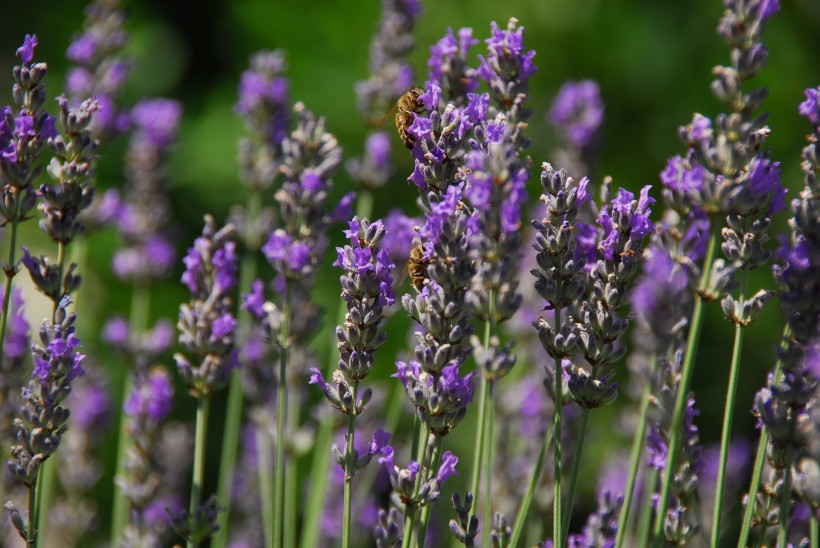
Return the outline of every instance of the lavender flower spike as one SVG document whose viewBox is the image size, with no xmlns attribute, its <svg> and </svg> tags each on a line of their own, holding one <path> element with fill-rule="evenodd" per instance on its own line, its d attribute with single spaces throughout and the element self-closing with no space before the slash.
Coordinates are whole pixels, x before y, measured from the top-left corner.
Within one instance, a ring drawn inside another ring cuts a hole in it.
<svg viewBox="0 0 820 548">
<path fill-rule="evenodd" d="M 11 446 L 11 458 L 6 467 L 18 481 L 30 489 L 37 481 L 40 466 L 57 451 L 66 428 L 70 413 L 64 402 L 71 391 L 72 382 L 85 373 L 82 366 L 85 356 L 77 351 L 80 341 L 75 332 L 74 326 L 76 314 L 66 312 L 71 300 L 65 297 L 59 304 L 54 314 L 54 323 L 48 320 L 44 321 L 39 332 L 39 344 L 32 344 L 32 357 L 35 364 L 31 380 L 23 391 L 23 402 L 14 421 L 17 443 Z M 29 531 L 22 530 L 15 522 L 21 537 L 30 541 L 36 539 L 35 524 L 29 522 Z"/>
<path fill-rule="evenodd" d="M 337 346 L 340 352 L 339 368 L 333 375 L 333 386 L 322 382 L 314 375 L 310 383 L 319 383 L 325 396 L 334 408 L 350 416 L 360 415 L 370 398 L 370 389 L 365 390 L 359 401 L 354 401 L 358 383 L 367 376 L 374 364 L 374 352 L 385 342 L 386 334 L 383 329 L 384 308 L 395 303 L 391 273 L 395 266 L 389 259 L 388 250 L 378 247 L 387 230 L 380 220 L 372 222 L 354 216 L 345 232 L 351 244 L 337 249 L 337 260 L 333 263 L 343 270 L 344 274 L 340 279 L 342 290 L 341 296 L 348 306 L 344 325 L 336 327 Z"/>
<path fill-rule="evenodd" d="M 237 354 L 234 344 L 236 321 L 233 315 L 231 293 L 236 282 L 237 270 L 236 243 L 232 240 L 235 230 L 232 224 L 218 230 L 212 217 L 206 216 L 202 236 L 196 239 L 184 260 L 186 268 L 181 280 L 192 293 L 192 301 L 181 305 L 177 327 L 180 332 L 179 340 L 187 354 L 177 353 L 174 357 L 182 379 L 196 397 L 207 397 L 227 383 L 231 370 L 238 365 Z"/>
<path fill-rule="evenodd" d="M 554 101 L 548 114 L 549 121 L 555 126 L 567 142 L 573 146 L 581 149 L 590 145 L 604 119 L 604 108 L 598 84 L 592 80 L 583 80 L 576 82 L 567 82 L 562 85 Z"/>
</svg>

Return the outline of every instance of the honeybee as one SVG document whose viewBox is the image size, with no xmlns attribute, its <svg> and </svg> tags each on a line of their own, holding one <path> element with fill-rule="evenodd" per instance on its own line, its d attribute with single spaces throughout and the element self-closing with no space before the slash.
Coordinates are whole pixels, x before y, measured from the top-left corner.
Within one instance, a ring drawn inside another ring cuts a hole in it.
<svg viewBox="0 0 820 548">
<path fill-rule="evenodd" d="M 415 114 L 423 112 L 425 108 L 423 104 L 420 100 L 420 96 L 424 93 L 424 90 L 418 87 L 413 87 L 402 95 L 397 102 L 396 107 L 397 110 L 396 121 L 397 130 L 401 140 L 407 148 L 412 149 L 415 142 L 415 137 L 408 132 L 409 127 L 413 124 Z"/>
<path fill-rule="evenodd" d="M 425 258 L 423 249 L 421 243 L 419 242 L 414 245 L 411 251 L 407 266 L 407 269 L 410 275 L 412 284 L 419 290 L 423 290 L 424 282 L 428 279 L 427 274 L 427 267 L 431 261 Z"/>
</svg>

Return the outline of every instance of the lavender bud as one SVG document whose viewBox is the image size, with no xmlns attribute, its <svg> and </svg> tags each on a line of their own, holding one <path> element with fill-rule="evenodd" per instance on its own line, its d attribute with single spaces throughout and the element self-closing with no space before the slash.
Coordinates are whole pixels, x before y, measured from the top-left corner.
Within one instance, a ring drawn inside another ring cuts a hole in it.
<svg viewBox="0 0 820 548">
<path fill-rule="evenodd" d="M 464 496 L 464 502 L 462 506 L 460 496 L 455 492 L 452 497 L 452 504 L 458 516 L 458 521 L 454 520 L 450 520 L 449 525 L 450 530 L 456 540 L 469 548 L 474 547 L 479 525 L 478 517 L 470 514 L 473 504 L 473 494 L 468 490 Z"/>
<path fill-rule="evenodd" d="M 387 513 L 382 509 L 379 510 L 378 521 L 374 529 L 374 535 L 376 542 L 378 548 L 392 548 L 400 544 L 402 537 L 402 519 L 398 509 L 391 507 Z"/>
</svg>

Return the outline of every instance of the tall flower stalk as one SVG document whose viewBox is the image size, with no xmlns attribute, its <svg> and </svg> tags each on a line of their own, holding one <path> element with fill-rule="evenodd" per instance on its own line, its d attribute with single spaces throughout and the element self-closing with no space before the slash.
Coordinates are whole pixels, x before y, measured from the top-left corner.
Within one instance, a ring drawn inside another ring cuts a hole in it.
<svg viewBox="0 0 820 548">
<path fill-rule="evenodd" d="M 172 521 L 177 532 L 187 539 L 189 548 L 194 548 L 217 531 L 216 517 L 218 510 L 213 496 L 203 503 L 205 444 L 210 399 L 216 391 L 227 385 L 231 372 L 238 364 L 237 351 L 234 347 L 236 326 L 231 295 L 236 283 L 237 261 L 234 226 L 229 224 L 218 230 L 212 217 L 206 216 L 202 236 L 197 238 L 184 260 L 186 268 L 181 280 L 191 292 L 192 300 L 180 306 L 178 326 L 180 333 L 179 341 L 186 353 L 176 353 L 174 357 L 181 378 L 197 402 L 194 466 L 189 510 L 172 515 Z"/>
<path fill-rule="evenodd" d="M 553 539 L 554 546 L 560 546 L 563 540 L 562 495 L 562 427 L 564 391 L 564 361 L 576 353 L 577 335 L 573 323 L 562 321 L 562 312 L 586 293 L 585 257 L 579 253 L 577 240 L 573 235 L 573 226 L 580 208 L 590 198 L 585 189 L 589 181 L 582 179 L 578 184 L 563 171 L 556 171 L 547 163 L 542 165 L 541 184 L 543 191 L 541 199 L 546 205 L 545 217 L 531 222 L 536 230 L 536 252 L 537 268 L 531 271 L 536 278 L 535 289 L 544 300 L 544 309 L 553 312 L 552 324 L 543 315 L 533 322 L 542 345 L 555 362 L 554 369 L 545 368 L 547 375 L 547 390 L 556 404 L 553 422 L 554 454 Z M 526 507 L 518 511 L 526 513 Z"/>
<path fill-rule="evenodd" d="M 359 383 L 365 379 L 375 363 L 374 351 L 386 341 L 386 334 L 383 329 L 384 309 L 395 302 L 391 273 L 395 266 L 390 262 L 387 250 L 378 246 L 387 231 L 381 221 L 371 222 L 354 217 L 345 233 L 351 244 L 337 250 L 337 261 L 333 264 L 345 271 L 341 279 L 343 300 L 348 308 L 344 325 L 336 328 L 337 345 L 340 353 L 339 368 L 334 372 L 332 384 L 326 383 L 316 368 L 310 382 L 319 385 L 325 397 L 333 407 L 349 417 L 343 452 L 334 445 L 332 453 L 337 463 L 344 471 L 344 499 L 342 545 L 346 548 L 350 547 L 351 529 L 352 481 L 357 471 L 367 465 L 374 454 L 378 453 L 388 440 L 377 430 L 370 452 L 360 458 L 355 446 L 355 418 L 363 412 L 373 393 L 369 387 L 359 394 Z"/>
<path fill-rule="evenodd" d="M 277 179 L 282 165 L 282 141 L 287 134 L 290 118 L 288 103 L 289 82 L 283 75 L 286 67 L 283 51 L 259 51 L 251 57 L 249 69 L 242 74 L 235 111 L 244 120 L 249 135 L 240 141 L 238 160 L 240 171 L 240 180 L 247 191 L 246 205 L 233 210 L 232 221 L 236 224 L 243 247 L 239 273 L 239 291 L 241 295 L 251 293 L 251 284 L 257 275 L 257 255 L 265 236 L 269 231 L 273 213 L 270 207 L 265 205 L 264 194 L 269 192 Z M 217 497 L 218 504 L 224 509 L 224 523 L 213 539 L 216 547 L 223 547 L 227 544 L 231 514 L 231 493 L 244 405 L 241 371 L 232 374 L 230 383 Z M 243 308 L 238 314 L 238 330 L 241 346 L 251 345 L 252 315 Z M 240 358 L 245 366 L 250 360 L 246 352 Z"/>
<path fill-rule="evenodd" d="M 799 112 L 810 121 L 812 128 L 808 144 L 803 150 L 805 185 L 797 197 L 790 202 L 794 216 L 789 220 L 790 234 L 782 238 L 777 263 L 773 269 L 782 311 L 786 318 L 786 331 L 777 348 L 778 366 L 770 376 L 767 385 L 756 394 L 754 411 L 760 420 L 761 449 L 765 443 L 765 453 L 759 450 L 739 541 L 747 542 L 751 527 L 757 525 L 760 539 L 770 527 L 778 526 L 778 542 L 786 542 L 792 497 L 796 495 L 817 506 L 811 485 L 814 481 L 810 471 L 818 459 L 816 450 L 811 451 L 811 434 L 805 425 L 812 424 L 811 409 L 816 406 L 819 380 L 817 365 L 820 334 L 820 304 L 817 297 L 818 278 L 815 274 L 820 256 L 820 221 L 816 204 L 819 187 L 817 175 L 820 170 L 817 149 L 820 138 L 820 108 L 818 104 L 819 88 L 806 90 L 806 100 L 800 104 Z M 761 489 L 756 483 L 760 481 L 764 458 L 768 461 L 770 471 Z"/>
<path fill-rule="evenodd" d="M 743 85 L 765 65 L 767 53 L 760 40 L 766 21 L 780 8 L 777 1 L 743 2 L 726 1 L 726 12 L 717 30 L 732 50 L 732 65 L 716 67 L 712 90 L 730 113 L 720 115 L 713 121 L 696 113 L 691 124 L 681 129 L 680 135 L 689 146 L 688 156 L 672 158 L 662 175 L 667 203 L 682 213 L 703 212 L 709 215 L 712 231 L 693 310 L 672 423 L 671 438 L 659 504 L 654 526 L 655 544 L 660 543 L 672 478 L 676 469 L 675 465 L 702 322 L 703 302 L 719 298 L 733 283 L 733 273 L 744 266 L 764 262 L 765 256 L 760 239 L 769 223 L 763 217 L 783 209 L 783 193 L 777 173 L 777 164 L 770 162 L 767 151 L 760 152 L 771 131 L 763 123 L 764 117 L 753 117 L 766 95 L 766 90 L 743 91 Z M 724 250 L 731 262 L 712 261 L 721 227 L 718 222 L 726 217 Z M 748 310 L 761 307 L 767 296 L 762 292 L 750 300 Z M 714 526 L 719 526 L 722 493 L 717 492 Z M 739 316 L 743 315 L 743 295 L 738 303 L 727 300 L 724 305 L 725 310 L 739 306 Z M 725 464 L 719 467 L 718 492 L 722 481 Z M 724 435 L 723 454 L 728 449 L 728 435 Z M 726 415 L 731 416 L 733 403 L 729 400 Z"/>
<path fill-rule="evenodd" d="M 55 119 L 45 112 L 46 91 L 45 78 L 48 70 L 45 62 L 34 62 L 34 51 L 38 43 L 37 35 L 26 35 L 24 43 L 17 51 L 22 60 L 21 64 L 15 66 L 12 72 L 15 82 L 13 86 L 14 108 L 7 106 L 0 109 L 0 180 L 3 184 L 3 199 L 0 211 L 3 226 L 10 226 L 7 262 L 4 266 L 5 279 L 0 320 L 0 355 L 3 354 L 13 279 L 19 270 L 16 257 L 18 226 L 20 222 L 30 217 L 29 213 L 36 206 L 37 196 L 34 184 L 43 171 L 37 162 L 47 139 L 55 136 Z"/>
</svg>

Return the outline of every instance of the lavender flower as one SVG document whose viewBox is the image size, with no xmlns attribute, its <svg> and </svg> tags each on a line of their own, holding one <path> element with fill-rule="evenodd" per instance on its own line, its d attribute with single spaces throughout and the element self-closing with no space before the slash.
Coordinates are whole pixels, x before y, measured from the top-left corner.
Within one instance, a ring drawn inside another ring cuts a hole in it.
<svg viewBox="0 0 820 548">
<path fill-rule="evenodd" d="M 26 35 L 25 42 L 17 51 L 23 62 L 13 68 L 15 107 L 0 107 L 0 180 L 4 183 L 2 204 L 0 204 L 0 214 L 6 223 L 15 224 L 29 217 L 28 213 L 35 207 L 36 195 L 33 185 L 42 172 L 37 160 L 47 140 L 55 136 L 54 118 L 44 111 L 47 67 L 45 63 L 34 62 L 34 50 L 38 43 L 37 35 Z"/>
<path fill-rule="evenodd" d="M 576 82 L 571 81 L 563 84 L 556 97 L 548 114 L 548 119 L 556 128 L 564 139 L 571 145 L 579 149 L 583 149 L 590 145 L 604 119 L 604 107 L 597 82 L 590 80 L 583 80 Z"/>
<path fill-rule="evenodd" d="M 391 273 L 395 266 L 390 262 L 387 250 L 378 246 L 387 231 L 380 220 L 372 222 L 354 217 L 345 233 L 352 244 L 337 249 L 337 260 L 333 263 L 345 272 L 340 280 L 342 285 L 342 298 L 348 306 L 344 325 L 336 328 L 337 345 L 340 352 L 339 368 L 333 375 L 333 388 L 321 382 L 324 394 L 333 407 L 346 414 L 353 416 L 360 415 L 370 397 L 370 388 L 361 394 L 361 400 L 356 401 L 358 383 L 367 376 L 374 364 L 374 352 L 386 341 L 386 334 L 383 329 L 384 309 L 395 302 Z M 347 474 L 352 476 L 356 471 L 345 466 Z M 315 382 L 322 375 L 317 371 L 311 382 Z"/>
<path fill-rule="evenodd" d="M 754 520 L 766 526 L 777 525 L 785 516 L 780 516 L 779 501 L 782 497 L 783 484 L 795 463 L 803 470 L 819 457 L 807 451 L 812 433 L 800 425 L 814 424 L 811 418 L 818 394 L 817 342 L 820 338 L 820 301 L 817 297 L 818 281 L 814 273 L 820 265 L 820 215 L 815 204 L 819 188 L 817 174 L 820 170 L 817 150 L 820 127 L 814 114 L 817 109 L 815 90 L 807 90 L 807 101 L 800 105 L 800 112 L 812 123 L 812 135 L 803 151 L 805 184 L 799 195 L 790 203 L 794 216 L 789 221 L 791 230 L 788 237 L 783 237 L 778 254 L 779 263 L 773 267 L 774 278 L 778 286 L 781 309 L 785 316 L 789 330 L 777 348 L 777 353 L 782 369 L 781 380 L 770 374 L 767 385 L 756 395 L 754 410 L 769 435 L 767 454 L 773 469 L 769 479 L 747 504 L 753 504 Z M 804 453 L 810 460 L 803 460 Z"/>
<path fill-rule="evenodd" d="M 617 532 L 618 513 L 623 502 L 623 497 L 615 496 L 610 491 L 604 491 L 599 494 L 597 511 L 589 516 L 581 534 L 568 536 L 567 543 L 568 548 L 579 548 L 591 546 L 614 546 Z"/>
<path fill-rule="evenodd" d="M 439 468 L 431 473 L 430 477 L 424 479 L 416 492 L 416 478 L 422 467 L 415 461 L 411 461 L 406 468 L 400 468 L 394 461 L 394 448 L 387 444 L 380 449 L 381 456 L 378 462 L 384 465 L 389 475 L 394 494 L 404 505 L 410 504 L 420 507 L 430 504 L 439 498 L 441 486 L 446 479 L 456 473 L 455 467 L 459 459 L 448 451 L 443 454 Z"/>
<path fill-rule="evenodd" d="M 232 310 L 232 301 L 230 294 L 236 282 L 237 266 L 236 245 L 232 240 L 235 229 L 231 224 L 217 231 L 213 218 L 206 216 L 202 236 L 197 239 L 184 260 L 186 268 L 181 280 L 192 293 L 192 302 L 181 305 L 179 319 L 177 326 L 180 332 L 180 343 L 188 354 L 176 353 L 174 357 L 182 379 L 196 397 L 208 397 L 228 381 L 230 372 L 238 363 L 234 342 L 236 323 Z"/>
<path fill-rule="evenodd" d="M 365 142 L 365 151 L 363 157 L 355 157 L 348 161 L 345 167 L 350 176 L 365 188 L 370 189 L 376 189 L 382 187 L 395 172 L 395 167 L 390 158 L 390 140 L 385 132 L 377 132 L 370 135 Z"/>
<path fill-rule="evenodd" d="M 13 426 L 13 420 L 19 406 L 22 402 L 20 395 L 20 387 L 24 385 L 24 372 L 26 355 L 30 352 L 30 338 L 29 327 L 24 315 L 24 304 L 21 290 L 15 288 L 11 295 L 11 305 L 8 313 L 10 318 L 6 323 L 5 343 L 3 347 L 3 354 L 0 358 L 0 442 L 11 442 L 14 431 Z"/>
<path fill-rule="evenodd" d="M 65 56 L 75 64 L 66 75 L 66 90 L 71 105 L 75 106 L 92 97 L 99 103 L 101 112 L 92 122 L 91 128 L 94 138 L 107 142 L 128 129 L 129 121 L 128 114 L 120 110 L 117 105 L 132 67 L 132 60 L 121 55 L 122 50 L 127 44 L 129 37 L 123 26 L 127 17 L 118 0 L 96 0 L 86 8 L 83 32 L 74 36 Z"/>
<path fill-rule="evenodd" d="M 270 51 L 263 50 L 253 55 L 250 61 L 250 68 L 242 74 L 235 111 L 244 120 L 250 136 L 241 140 L 239 144 L 239 154 L 240 176 L 243 183 L 254 192 L 260 192 L 270 188 L 278 174 L 282 161 L 282 142 L 287 135 L 290 118 L 288 103 L 289 97 L 289 81 L 282 75 L 286 69 L 284 53 L 280 50 Z"/>
<path fill-rule="evenodd" d="M 149 284 L 153 280 L 169 276 L 176 259 L 176 252 L 166 233 L 171 208 L 167 195 L 167 183 L 164 171 L 169 148 L 174 141 L 181 114 L 181 106 L 175 101 L 159 98 L 143 100 L 132 109 L 133 130 L 126 159 L 126 186 L 124 194 L 125 203 L 121 209 L 118 225 L 126 246 L 117 252 L 113 259 L 113 268 L 118 277 L 139 285 Z"/>
<path fill-rule="evenodd" d="M 460 28 L 457 39 L 452 29 L 448 28 L 447 34 L 434 45 L 430 47 L 430 57 L 427 64 L 429 69 L 428 78 L 442 89 L 445 100 L 459 104 L 467 99 L 467 94 L 476 91 L 479 86 L 475 69 L 469 66 L 467 57 L 472 46 L 478 44 L 478 40 L 472 37 L 472 28 Z"/>
<path fill-rule="evenodd" d="M 488 114 L 491 119 L 498 113 L 504 113 L 512 134 L 512 141 L 522 150 L 530 144 L 521 134 L 527 126 L 526 122 L 532 116 L 532 110 L 525 105 L 529 97 L 529 79 L 535 72 L 537 68 L 533 61 L 535 50 L 526 51 L 523 41 L 525 28 L 518 26 L 518 19 L 511 18 L 503 31 L 495 22 L 491 23 L 491 37 L 485 40 L 488 47 L 487 58 L 479 55 L 480 63 L 477 73 L 478 77 L 487 83 L 494 105 Z"/>
<path fill-rule="evenodd" d="M 40 227 L 52 240 L 61 244 L 67 244 L 83 232 L 85 227 L 78 217 L 81 212 L 90 206 L 95 193 L 94 184 L 97 142 L 92 136 L 90 126 L 94 112 L 100 109 L 99 103 L 92 99 L 85 100 L 77 109 L 69 108 L 67 99 L 63 95 L 57 99 L 60 109 L 60 121 L 65 133 L 48 139 L 48 143 L 54 154 L 48 168 L 48 173 L 57 184 L 51 185 L 42 184 L 38 192 L 42 200 L 38 206 L 41 216 Z"/>
<path fill-rule="evenodd" d="M 359 110 L 371 125 L 376 125 L 383 116 L 395 103 L 398 98 L 413 85 L 414 78 L 412 68 L 406 59 L 416 43 L 412 31 L 421 12 L 421 6 L 418 0 L 381 0 L 382 12 L 377 31 L 370 45 L 369 76 L 367 80 L 357 82 L 355 88 L 358 99 L 357 104 Z"/>
<path fill-rule="evenodd" d="M 31 379 L 22 394 L 23 402 L 14 421 L 17 443 L 11 446 L 11 459 L 7 464 L 8 469 L 19 482 L 29 488 L 35 484 L 41 464 L 57 451 L 62 437 L 66 430 L 70 412 L 64 403 L 71 390 L 72 381 L 84 374 L 83 363 L 85 356 L 77 352 L 80 342 L 74 331 L 75 314 L 65 311 L 72 301 L 65 297 L 59 304 L 54 314 L 54 322 L 44 321 L 39 332 L 40 344 L 32 344 L 32 355 L 35 365 Z M 37 538 L 30 523 L 27 532 L 22 523 L 14 523 L 19 533 L 24 540 Z M 16 511 L 12 504 L 10 511 Z"/>
</svg>

